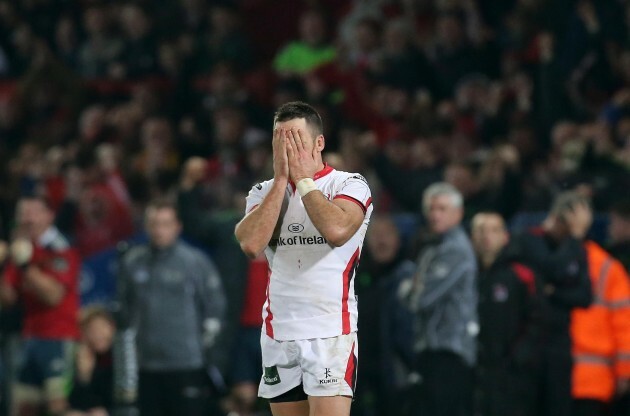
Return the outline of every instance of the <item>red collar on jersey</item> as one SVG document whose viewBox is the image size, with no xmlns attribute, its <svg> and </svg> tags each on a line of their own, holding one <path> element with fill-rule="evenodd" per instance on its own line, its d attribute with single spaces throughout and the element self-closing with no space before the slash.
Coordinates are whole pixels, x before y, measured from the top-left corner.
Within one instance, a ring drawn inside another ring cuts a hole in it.
<svg viewBox="0 0 630 416">
<path fill-rule="evenodd" d="M 316 180 L 325 176 L 332 172 L 335 169 L 329 165 L 325 162 L 324 163 L 324 168 L 314 174 L 313 179 L 314 180 Z M 294 193 L 296 189 L 296 187 L 295 183 L 291 180 L 289 182 L 293 191 Z"/>
<path fill-rule="evenodd" d="M 315 173 L 313 179 L 316 180 L 324 176 L 325 176 L 334 170 L 334 169 L 325 162 L 324 163 L 324 168 L 321 170 Z"/>
</svg>

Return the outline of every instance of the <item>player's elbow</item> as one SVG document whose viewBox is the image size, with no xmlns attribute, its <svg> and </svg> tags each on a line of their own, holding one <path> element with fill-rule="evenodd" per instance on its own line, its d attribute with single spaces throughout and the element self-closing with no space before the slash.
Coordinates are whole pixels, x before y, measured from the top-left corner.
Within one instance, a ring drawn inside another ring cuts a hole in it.
<svg viewBox="0 0 630 416">
<path fill-rule="evenodd" d="M 263 249 L 257 245 L 251 243 L 251 242 L 242 241 L 240 244 L 241 249 L 247 257 L 251 258 L 255 258 L 259 256 Z"/>
<path fill-rule="evenodd" d="M 335 247 L 340 247 L 344 245 L 350 239 L 351 235 L 349 235 L 344 229 L 340 228 L 331 228 L 327 233 L 325 237 L 329 244 Z"/>
</svg>

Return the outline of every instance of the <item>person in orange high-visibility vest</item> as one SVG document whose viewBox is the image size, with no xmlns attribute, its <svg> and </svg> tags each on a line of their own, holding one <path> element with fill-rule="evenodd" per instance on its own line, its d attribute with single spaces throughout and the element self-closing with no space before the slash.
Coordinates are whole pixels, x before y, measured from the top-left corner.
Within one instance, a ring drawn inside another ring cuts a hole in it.
<svg viewBox="0 0 630 416">
<path fill-rule="evenodd" d="M 602 415 L 616 394 L 622 394 L 628 390 L 630 378 L 630 279 L 622 264 L 594 242 L 586 241 L 585 247 L 594 297 L 594 302 L 589 308 L 574 309 L 572 313 L 571 328 L 574 362 L 572 378 L 572 395 L 574 399 L 574 416 Z"/>
</svg>

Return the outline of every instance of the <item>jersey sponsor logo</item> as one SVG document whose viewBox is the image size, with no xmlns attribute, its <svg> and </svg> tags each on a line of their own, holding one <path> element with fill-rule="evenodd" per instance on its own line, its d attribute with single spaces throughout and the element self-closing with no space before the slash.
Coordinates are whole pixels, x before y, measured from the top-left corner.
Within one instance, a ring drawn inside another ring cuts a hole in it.
<svg viewBox="0 0 630 416">
<path fill-rule="evenodd" d="M 287 226 L 288 230 L 289 231 L 293 233 L 299 233 L 303 231 L 304 230 L 304 226 L 301 224 L 297 223 L 293 223 Z"/>
<path fill-rule="evenodd" d="M 271 367 L 264 367 L 264 372 L 263 379 L 265 384 L 270 385 L 275 385 L 280 383 L 281 381 L 277 368 L 277 366 L 273 366 Z"/>
<path fill-rule="evenodd" d="M 263 186 L 262 183 L 256 183 L 258 184 L 254 185 L 256 189 L 261 190 L 262 190 Z"/>
<path fill-rule="evenodd" d="M 324 374 L 324 378 L 319 380 L 320 385 L 333 384 L 339 383 L 339 379 L 332 376 L 330 368 L 325 368 Z"/>
<path fill-rule="evenodd" d="M 281 237 L 275 238 L 270 240 L 269 245 L 271 247 L 291 246 L 302 245 L 324 245 L 328 244 L 326 239 L 321 236 L 311 236 L 307 237 L 301 236 L 295 235 L 297 236 L 285 237 Z"/>
</svg>

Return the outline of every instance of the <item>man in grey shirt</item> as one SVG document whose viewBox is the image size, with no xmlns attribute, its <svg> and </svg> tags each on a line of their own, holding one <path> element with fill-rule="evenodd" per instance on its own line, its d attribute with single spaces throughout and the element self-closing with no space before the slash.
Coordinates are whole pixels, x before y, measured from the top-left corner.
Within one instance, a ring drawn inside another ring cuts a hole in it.
<svg viewBox="0 0 630 416">
<path fill-rule="evenodd" d="M 146 230 L 149 237 L 149 243 L 131 248 L 123 257 L 119 282 L 120 320 L 123 326 L 134 329 L 139 373 L 138 404 L 141 416 L 205 415 L 208 411 L 209 380 L 206 374 L 206 350 L 218 335 L 226 304 L 220 278 L 213 264 L 205 254 L 180 240 L 181 226 L 175 205 L 167 201 L 149 203 L 145 217 Z"/>
<path fill-rule="evenodd" d="M 448 183 L 435 183 L 426 189 L 423 195 L 423 209 L 431 237 L 421 249 L 417 262 L 417 269 L 414 277 L 401 287 L 400 296 L 409 309 L 415 313 L 416 321 L 415 345 L 417 370 L 420 376 L 419 390 L 417 396 L 417 411 L 424 416 L 469 416 L 472 412 L 472 371 L 476 358 L 476 336 L 478 332 L 476 277 L 476 258 L 469 239 L 461 225 L 463 214 L 463 199 L 458 190 Z"/>
</svg>

